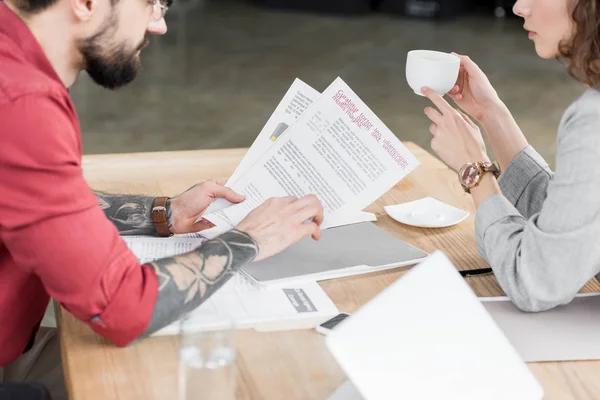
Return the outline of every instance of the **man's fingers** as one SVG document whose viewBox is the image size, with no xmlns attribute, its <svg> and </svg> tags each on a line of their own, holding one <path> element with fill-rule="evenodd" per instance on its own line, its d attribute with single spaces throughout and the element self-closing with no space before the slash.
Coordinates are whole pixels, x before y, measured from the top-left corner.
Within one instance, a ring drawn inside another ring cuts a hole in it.
<svg viewBox="0 0 600 400">
<path fill-rule="evenodd" d="M 218 186 L 213 189 L 211 197 L 216 198 L 223 198 L 227 200 L 232 203 L 239 203 L 244 201 L 245 197 L 235 192 L 230 188 L 222 186 Z"/>
<path fill-rule="evenodd" d="M 320 226 L 324 218 L 323 209 L 320 204 L 316 205 L 312 204 L 301 209 L 294 213 L 292 218 L 294 223 L 302 224 L 306 221 L 311 220 L 316 224 Z"/>
<path fill-rule="evenodd" d="M 312 218 L 312 220 L 320 226 L 324 218 L 323 207 L 321 203 L 318 199 L 316 195 L 312 194 L 303 197 L 294 203 L 294 207 L 300 212 L 301 218 L 304 217 L 304 219 L 301 219 L 297 222 L 301 222 Z"/>
<path fill-rule="evenodd" d="M 316 195 L 312 194 L 310 194 L 298 199 L 294 202 L 294 206 L 295 210 L 298 210 L 306 207 L 312 205 L 320 205 L 320 203 Z"/>
<path fill-rule="evenodd" d="M 321 237 L 322 232 L 320 228 L 316 223 L 312 222 L 307 222 L 309 223 L 302 224 L 302 226 L 298 229 L 302 236 L 303 237 L 310 235 L 315 240 L 319 240 Z"/>
<path fill-rule="evenodd" d="M 279 199 L 285 204 L 290 204 L 294 203 L 298 201 L 298 198 L 295 196 L 286 196 Z"/>
<path fill-rule="evenodd" d="M 319 208 L 319 213 L 313 217 L 313 222 L 317 224 L 320 227 L 322 224 L 324 220 L 324 212 L 322 207 Z"/>
<path fill-rule="evenodd" d="M 424 87 L 421 92 L 438 108 L 442 115 L 449 111 L 453 109 L 447 101 L 440 95 L 436 92 L 430 88 Z"/>
<path fill-rule="evenodd" d="M 212 228 L 216 226 L 211 222 L 207 220 L 204 218 L 201 219 L 201 220 L 194 224 L 194 227 L 199 231 L 200 231 Z"/>
<path fill-rule="evenodd" d="M 294 213 L 295 223 L 302 223 L 307 220 L 312 219 L 316 224 L 320 226 L 324 218 L 323 211 L 323 207 L 316 195 L 310 194 L 299 199 L 292 204 L 292 209 Z"/>
<path fill-rule="evenodd" d="M 212 180 L 212 182 L 213 182 L 220 186 L 225 186 L 226 182 L 227 184 L 227 179 L 223 178 L 217 178 Z"/>
</svg>

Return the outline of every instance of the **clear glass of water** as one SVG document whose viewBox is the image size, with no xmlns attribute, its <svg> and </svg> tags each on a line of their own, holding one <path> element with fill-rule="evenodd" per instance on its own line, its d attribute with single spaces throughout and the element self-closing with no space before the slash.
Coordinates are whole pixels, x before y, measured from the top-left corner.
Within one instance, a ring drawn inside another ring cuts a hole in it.
<svg viewBox="0 0 600 400">
<path fill-rule="evenodd" d="M 180 336 L 181 342 L 179 352 L 179 400 L 201 400 L 205 399 L 218 400 L 234 400 L 236 395 L 235 363 L 236 355 L 234 324 L 232 320 L 215 316 L 196 316 L 184 318 L 180 324 Z M 204 326 L 210 320 L 210 328 Z M 200 329 L 199 325 L 203 325 Z"/>
</svg>

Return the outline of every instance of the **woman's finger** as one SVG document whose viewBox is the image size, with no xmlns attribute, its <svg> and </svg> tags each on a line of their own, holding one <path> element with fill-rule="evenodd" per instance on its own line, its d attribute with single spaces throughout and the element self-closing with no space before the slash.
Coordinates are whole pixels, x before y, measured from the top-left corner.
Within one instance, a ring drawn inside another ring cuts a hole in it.
<svg viewBox="0 0 600 400">
<path fill-rule="evenodd" d="M 476 63 L 472 61 L 470 57 L 466 56 L 460 56 L 461 60 L 461 64 L 463 67 L 466 73 L 466 75 L 475 76 L 481 71 L 479 67 Z"/>
<path fill-rule="evenodd" d="M 456 102 L 460 101 L 464 98 L 463 97 L 462 93 L 452 94 L 450 93 L 448 94 L 451 99 Z"/>
<path fill-rule="evenodd" d="M 438 131 L 438 125 L 434 123 L 432 123 L 431 125 L 430 123 L 429 129 L 430 133 L 435 137 Z"/>
<path fill-rule="evenodd" d="M 439 112 L 432 107 L 426 107 L 424 110 L 425 115 L 433 122 L 437 124 L 439 124 L 441 121 L 443 117 Z"/>
<path fill-rule="evenodd" d="M 465 86 L 467 74 L 465 68 L 461 65 L 457 79 L 456 85 L 455 86 L 457 89 L 455 93 L 456 94 L 462 94 Z"/>
<path fill-rule="evenodd" d="M 451 54 L 455 56 L 459 57 L 460 61 L 459 73 L 457 79 L 457 81 L 455 87 L 451 92 L 453 94 L 462 94 L 463 89 L 464 89 L 467 72 L 464 63 L 464 59 L 465 57 L 456 53 L 452 52 Z"/>
<path fill-rule="evenodd" d="M 426 87 L 422 89 L 422 93 L 438 108 L 439 112 L 443 115 L 454 110 L 452 106 L 439 94 L 430 88 Z"/>
<path fill-rule="evenodd" d="M 475 127 L 475 125 L 469 116 L 461 110 L 457 110 L 463 118 L 471 127 Z"/>
</svg>

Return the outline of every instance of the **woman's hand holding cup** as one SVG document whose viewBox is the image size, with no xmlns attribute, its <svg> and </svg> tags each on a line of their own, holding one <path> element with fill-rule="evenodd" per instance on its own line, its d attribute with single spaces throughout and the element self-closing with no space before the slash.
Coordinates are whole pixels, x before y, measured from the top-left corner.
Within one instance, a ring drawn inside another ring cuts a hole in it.
<svg viewBox="0 0 600 400">
<path fill-rule="evenodd" d="M 502 103 L 497 93 L 482 70 L 467 56 L 451 53 L 461 59 L 458 78 L 455 86 L 448 92 L 448 96 L 464 111 L 480 123 L 490 114 L 490 111 L 502 105 Z"/>
</svg>

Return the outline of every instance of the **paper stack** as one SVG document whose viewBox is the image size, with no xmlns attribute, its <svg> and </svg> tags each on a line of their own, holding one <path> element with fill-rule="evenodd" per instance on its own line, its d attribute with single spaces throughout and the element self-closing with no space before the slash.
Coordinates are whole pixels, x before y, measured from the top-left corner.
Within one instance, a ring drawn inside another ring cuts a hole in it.
<svg viewBox="0 0 600 400">
<path fill-rule="evenodd" d="M 338 78 L 321 95 L 317 91 L 298 79 L 292 85 L 229 180 L 226 185 L 247 198 L 245 202 L 235 205 L 221 199 L 214 202 L 204 214 L 204 218 L 214 223 L 216 227 L 202 234 L 208 237 L 213 237 L 233 228 L 255 208 L 271 197 L 317 195 L 324 208 L 323 229 L 360 222 L 374 220 L 374 215 L 362 211 L 394 186 L 418 165 L 418 161 L 385 125 L 350 88 L 342 79 Z"/>
<path fill-rule="evenodd" d="M 242 274 L 236 274 L 234 277 L 188 316 L 190 320 L 198 329 L 207 330 L 211 328 L 206 317 L 223 316 L 235 321 L 236 329 L 253 328 L 259 331 L 306 329 L 313 328 L 324 321 L 338 314 L 338 309 L 327 295 L 316 282 L 306 282 L 302 284 L 294 284 L 272 289 L 261 288 L 250 281 Z M 183 237 L 159 238 L 140 236 L 127 236 L 122 238 L 140 261 L 145 263 L 158 258 L 169 257 L 186 253 L 201 245 L 207 239 Z M 179 324 L 176 322 L 158 331 L 154 335 L 172 335 L 179 333 Z"/>
</svg>

